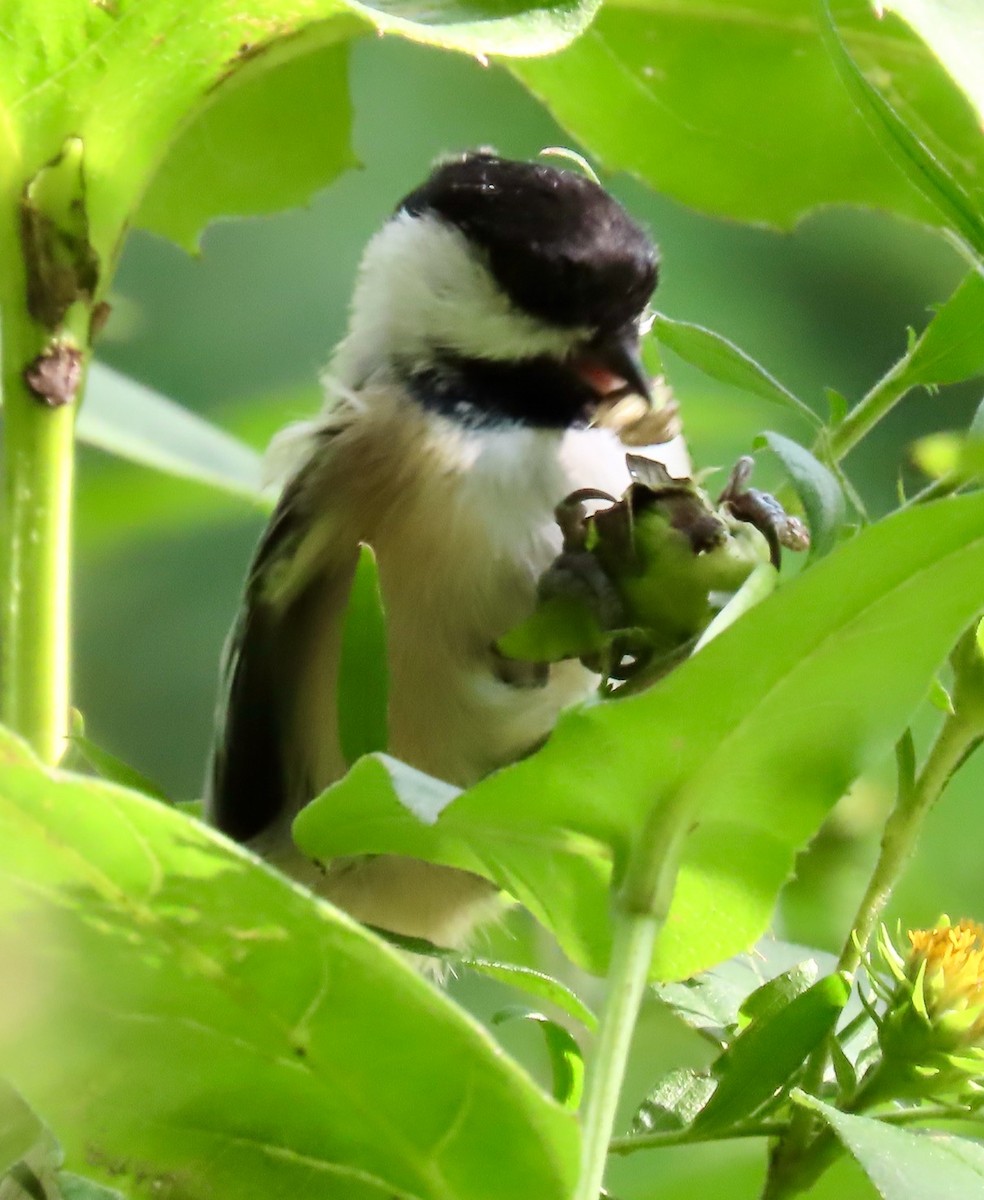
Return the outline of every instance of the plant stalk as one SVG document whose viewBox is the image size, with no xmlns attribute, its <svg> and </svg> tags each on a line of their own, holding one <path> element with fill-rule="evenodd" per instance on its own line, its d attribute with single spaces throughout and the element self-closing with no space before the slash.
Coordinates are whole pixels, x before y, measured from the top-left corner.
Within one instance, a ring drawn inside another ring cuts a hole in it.
<svg viewBox="0 0 984 1200">
<path fill-rule="evenodd" d="M 616 913 L 611 963 L 597 1046 L 589 1069 L 582 1123 L 583 1139 L 581 1178 L 573 1200 L 597 1200 L 602 1185 L 605 1165 L 637 1016 L 649 976 L 655 942 L 669 910 L 675 888 L 681 852 L 691 821 L 691 802 L 685 789 L 664 797 L 653 808 L 625 874 L 624 884 L 616 897 Z"/>
<path fill-rule="evenodd" d="M 613 1155 L 627 1155 L 635 1152 L 689 1144 L 693 1145 L 726 1140 L 762 1138 L 774 1138 L 784 1133 L 788 1127 L 787 1122 L 763 1120 L 736 1127 L 731 1127 L 706 1133 L 695 1133 L 691 1127 L 646 1134 L 639 1134 L 613 1138 L 609 1146 L 609 1153 Z"/>
<path fill-rule="evenodd" d="M 834 462 L 839 462 L 863 439 L 872 428 L 882 420 L 913 386 L 905 377 L 909 359 L 908 354 L 895 363 L 858 403 L 829 435 L 827 451 Z"/>
<path fill-rule="evenodd" d="M 5 264 L 0 289 L 0 380 L 4 409 L 4 538 L 6 548 L 0 602 L 2 621 L 2 682 L 0 710 L 4 721 L 28 741 L 45 763 L 56 763 L 65 748 L 69 707 L 69 623 L 75 404 L 51 407 L 26 384 L 24 371 L 53 345 L 53 336 L 29 315 L 26 298 L 26 275 L 14 210 L 0 216 L 0 261 Z"/>
<path fill-rule="evenodd" d="M 980 736 L 980 731 L 975 724 L 968 722 L 958 712 L 946 718 L 909 796 L 903 789 L 885 827 L 879 857 L 852 924 L 852 935 L 845 944 L 837 968 L 853 975 L 860 963 L 862 951 L 869 941 L 899 879 L 913 856 L 926 817 L 944 790 L 951 776 Z"/>
<path fill-rule="evenodd" d="M 582 1169 L 574 1200 L 598 1200 L 603 1183 L 608 1150 L 636 1021 L 648 978 L 654 944 L 661 922 L 654 914 L 628 911 L 620 913 L 616 920 L 606 999 L 593 1060 L 589 1069 L 583 1114 Z"/>
</svg>

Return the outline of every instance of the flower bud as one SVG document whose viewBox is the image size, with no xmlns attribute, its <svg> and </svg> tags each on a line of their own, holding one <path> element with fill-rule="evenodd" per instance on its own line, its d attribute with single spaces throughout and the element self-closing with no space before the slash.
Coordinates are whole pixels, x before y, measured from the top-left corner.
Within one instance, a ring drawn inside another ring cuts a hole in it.
<svg viewBox="0 0 984 1200">
<path fill-rule="evenodd" d="M 965 919 L 954 925 L 944 915 L 933 929 L 908 931 L 910 947 L 904 958 L 892 943 L 883 927 L 879 940 L 879 952 L 895 983 L 890 992 L 885 989 L 885 975 L 881 975 L 881 990 L 888 1000 L 885 1013 L 879 1024 L 879 1040 L 884 1060 L 892 1075 L 906 1082 L 898 1094 L 941 1097 L 979 1092 L 984 1076 L 984 925 Z"/>
</svg>

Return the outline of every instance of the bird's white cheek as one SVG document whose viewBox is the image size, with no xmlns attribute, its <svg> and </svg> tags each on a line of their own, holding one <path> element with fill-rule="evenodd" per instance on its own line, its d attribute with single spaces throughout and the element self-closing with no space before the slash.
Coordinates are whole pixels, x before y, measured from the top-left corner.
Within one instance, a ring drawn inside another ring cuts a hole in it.
<svg viewBox="0 0 984 1200">
<path fill-rule="evenodd" d="M 518 310 L 494 281 L 481 255 L 460 230 L 437 218 L 403 213 L 390 220 L 369 243 L 360 266 L 349 331 L 332 364 L 332 372 L 345 383 L 360 386 L 378 366 L 394 361 L 430 364 L 435 346 L 464 355 L 508 361 L 546 353 L 562 358 L 591 331 L 553 326 Z"/>
<path fill-rule="evenodd" d="M 620 497 L 630 482 L 625 460 L 625 448 L 611 430 L 599 428 L 569 430 L 562 438 L 558 459 L 565 481 L 565 489 L 561 500 L 572 491 L 588 487 L 607 492 L 616 498 Z"/>
<path fill-rule="evenodd" d="M 563 495 L 579 488 L 590 487 L 605 491 L 619 499 L 631 481 L 626 464 L 627 449 L 612 429 L 600 427 L 569 431 L 564 435 L 559 452 L 558 459 L 566 481 L 570 484 Z M 676 479 L 689 477 L 692 469 L 688 450 L 684 438 L 678 435 L 669 442 L 631 448 L 631 453 L 653 459 L 663 464 Z"/>
</svg>

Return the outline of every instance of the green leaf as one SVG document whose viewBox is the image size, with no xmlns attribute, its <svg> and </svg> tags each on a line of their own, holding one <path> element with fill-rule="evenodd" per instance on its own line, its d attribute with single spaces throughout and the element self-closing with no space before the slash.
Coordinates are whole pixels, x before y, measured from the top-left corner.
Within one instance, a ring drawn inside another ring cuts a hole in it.
<svg viewBox="0 0 984 1200">
<path fill-rule="evenodd" d="M 774 1011 L 749 1025 L 728 1047 L 711 1068 L 719 1078 L 718 1088 L 694 1121 L 694 1128 L 705 1134 L 723 1131 L 752 1114 L 789 1081 L 820 1042 L 833 1030 L 850 993 L 850 984 L 845 977 L 835 974 L 824 978 Z"/>
<path fill-rule="evenodd" d="M 742 955 L 683 981 L 657 984 L 652 987 L 657 998 L 670 1007 L 676 1016 L 688 1026 L 723 1048 L 730 1039 L 738 1022 L 740 1005 L 748 991 L 749 983 L 745 976 L 745 970 L 754 968 L 749 956 Z"/>
<path fill-rule="evenodd" d="M 555 1099 L 567 1109 L 576 1110 L 579 1106 L 584 1084 L 584 1062 L 580 1047 L 571 1033 L 555 1021 L 541 1013 L 519 1006 L 511 1006 L 493 1015 L 491 1024 L 498 1025 L 517 1020 L 528 1021 L 540 1027 L 550 1060 L 553 1079 L 553 1094 Z"/>
<path fill-rule="evenodd" d="M 153 799 L 170 804 L 170 799 L 159 786 L 118 757 L 100 747 L 82 734 L 72 734 L 70 741 L 81 757 L 99 776 L 108 781 L 129 788 Z"/>
<path fill-rule="evenodd" d="M 462 794 L 461 789 L 418 770 L 385 754 L 372 755 L 373 761 L 383 767 L 401 806 L 423 824 L 433 824 L 452 801 Z"/>
<path fill-rule="evenodd" d="M 794 970 L 833 972 L 836 965 L 836 956 L 766 936 L 759 942 L 752 953 L 741 955 L 682 982 L 654 985 L 653 993 L 690 1027 L 708 1036 L 710 1040 L 722 1046 L 731 1041 L 740 1021 L 746 999 L 773 979 Z"/>
<path fill-rule="evenodd" d="M 610 639 L 585 601 L 580 596 L 554 596 L 539 605 L 529 618 L 502 636 L 495 645 L 505 657 L 531 662 L 549 663 L 596 653 L 607 645 Z"/>
<path fill-rule="evenodd" d="M 811 959 L 799 964 L 767 981 L 745 998 L 740 1007 L 740 1015 L 747 1022 L 768 1020 L 817 981 L 819 970 L 817 963 Z"/>
<path fill-rule="evenodd" d="M 427 958 L 434 958 L 457 969 L 464 969 L 494 980 L 554 1005 L 592 1031 L 596 1030 L 598 1021 L 595 1015 L 572 989 L 545 973 L 526 966 L 467 956 L 458 951 L 437 945 L 423 938 L 405 935 L 373 926 L 367 926 L 375 933 L 394 946 L 409 953 Z M 391 759 L 390 764 L 411 770 Z M 394 782 L 399 783 L 400 774 L 394 774 Z M 434 779 L 439 789 L 447 787 Z"/>
<path fill-rule="evenodd" d="M 909 356 L 904 378 L 913 386 L 954 383 L 984 375 L 984 274 L 973 269 L 948 300 L 940 308 L 919 338 Z"/>
<path fill-rule="evenodd" d="M 62 1177 L 58 1170 L 63 1160 L 63 1153 L 60 1145 L 50 1130 L 26 1102 L 22 1095 L 4 1079 L 0 1078 L 0 1198 L 7 1200 L 63 1200 L 60 1184 Z"/>
<path fill-rule="evenodd" d="M 858 1082 L 857 1069 L 836 1035 L 828 1040 L 831 1063 L 839 1090 L 842 1095 L 853 1094 Z"/>
<path fill-rule="evenodd" d="M 831 0 L 822 0 L 823 32 L 833 62 L 858 109 L 876 137 L 912 182 L 937 209 L 935 222 L 954 229 L 979 256 L 984 255 L 984 158 L 979 119 L 933 58 L 927 71 L 918 72 L 904 66 L 889 71 L 870 39 L 851 41 L 845 32 L 844 12 L 853 19 L 859 6 L 852 0 L 832 8 Z M 891 17 L 868 23 L 881 28 L 917 52 L 925 47 L 903 24 Z"/>
<path fill-rule="evenodd" d="M 849 410 L 849 404 L 846 398 L 842 394 L 831 388 L 825 388 L 824 392 L 828 403 L 829 423 L 832 427 L 841 423 L 847 415 Z"/>
<path fill-rule="evenodd" d="M 490 877 L 519 900 L 560 937 L 569 956 L 581 963 L 595 962 L 608 951 L 607 886 L 610 874 L 610 854 L 603 842 L 563 828 L 546 826 L 529 801 L 537 792 L 524 790 L 522 804 L 517 789 L 511 786 L 502 794 L 506 805 L 496 814 L 482 802 L 481 790 L 494 779 L 509 779 L 518 768 L 510 768 L 449 803 L 457 790 L 436 780 L 423 787 L 420 773 L 383 755 L 360 758 L 340 782 L 302 810 L 293 824 L 294 840 L 309 857 L 326 859 L 349 853 L 399 853 L 440 862 Z M 405 781 L 409 780 L 414 790 L 408 797 Z"/>
<path fill-rule="evenodd" d="M 361 549 L 348 600 L 341 636 L 338 676 L 338 730 L 341 750 L 349 766 L 364 754 L 385 751 L 388 741 L 388 675 L 386 623 L 375 555 L 371 547 L 364 544 Z"/>
<path fill-rule="evenodd" d="M 36 760 L 34 753 L 25 742 L 0 726 L 0 767 L 9 766 L 21 766 L 33 764 Z"/>
<path fill-rule="evenodd" d="M 700 1071 L 690 1068 L 679 1068 L 668 1073 L 648 1095 L 633 1117 L 633 1132 L 640 1133 L 675 1132 L 691 1124 L 715 1090 L 715 1080 L 705 1071 Z"/>
<path fill-rule="evenodd" d="M 778 573 L 770 563 L 759 563 L 738 590 L 710 622 L 696 643 L 695 650 L 700 650 L 752 608 L 761 602 L 774 591 L 779 581 Z"/>
<path fill-rule="evenodd" d="M 805 512 L 811 535 L 811 558 L 820 558 L 835 547 L 846 519 L 847 511 L 843 489 L 834 474 L 808 450 L 796 442 L 776 432 L 766 431 L 761 436 L 761 441 L 775 453 L 788 473 Z"/>
<path fill-rule="evenodd" d="M 984 77 L 981 70 L 981 51 L 984 46 L 984 10 L 976 0 L 949 0 L 942 4 L 935 0 L 879 0 L 878 7 L 895 11 L 914 29 L 929 46 L 974 106 L 984 125 Z"/>
<path fill-rule="evenodd" d="M 156 175 L 134 221 L 139 225 L 169 238 L 191 252 L 197 252 L 202 229 L 216 217 L 270 213 L 301 205 L 347 170 L 358 165 L 350 146 L 351 105 L 347 78 L 348 46 L 330 45 L 250 76 L 237 86 L 217 88 L 215 99 L 179 136 Z"/>
<path fill-rule="evenodd" d="M 169 474 L 140 470 L 121 460 L 104 462 L 98 471 L 85 471 L 85 481 L 78 498 L 78 542 L 81 555 L 119 553 L 162 537 L 191 537 L 225 519 L 251 521 L 253 516 L 239 507 L 244 496 L 210 487 L 186 486 L 182 480 Z M 215 419 L 247 445 L 266 445 L 273 433 L 301 412 L 314 412 L 323 399 L 319 386 L 315 385 L 247 399 L 237 399 L 222 405 Z M 260 512 L 268 507 L 265 495 L 255 501 Z M 127 504 L 121 505 L 120 498 L 125 492 Z"/>
<path fill-rule="evenodd" d="M 0 1180 L 13 1165 L 25 1158 L 36 1144 L 48 1135 L 44 1124 L 19 1093 L 0 1077 Z"/>
<path fill-rule="evenodd" d="M 201 1196 L 289 1196 L 294 1200 L 390 1200 L 496 1200 L 524 1195 L 567 1200 L 577 1171 L 577 1130 L 571 1117 L 534 1086 L 488 1035 L 379 941 L 214 832 L 155 802 L 93 780 L 6 761 L 0 768 L 0 949 L 6 978 L 19 981 L 0 995 L 0 1058 L 8 1077 L 59 1131 L 69 1168 L 134 1194 L 151 1194 L 180 1179 L 182 1194 Z"/>
<path fill-rule="evenodd" d="M 806 404 L 799 399 L 747 354 L 721 335 L 694 324 L 676 320 L 657 314 L 653 326 L 654 335 L 662 346 L 668 348 L 712 378 L 776 403 L 796 412 L 816 429 L 821 425 L 820 420 Z"/>
<path fill-rule="evenodd" d="M 938 678 L 933 681 L 928 698 L 930 703 L 941 712 L 949 715 L 954 713 L 953 703 L 950 694 Z"/>
<path fill-rule="evenodd" d="M 815 0 L 710 0 L 697 6 L 670 0 L 620 0 L 605 5 L 593 26 L 569 48 L 549 58 L 512 63 L 509 67 L 548 107 L 560 123 L 609 169 L 628 171 L 685 204 L 713 214 L 790 228 L 807 212 L 821 205 L 852 204 L 888 209 L 925 221 L 938 215 L 911 184 L 857 112 L 828 56 Z M 888 28 L 857 4 L 844 34 L 853 50 L 858 43 L 869 49 L 872 72 L 891 81 L 895 90 L 924 96 L 938 125 L 948 98 L 926 86 L 943 74 L 929 50 L 904 27 Z M 961 126 L 962 148 L 973 151 L 972 128 Z"/>
<path fill-rule="evenodd" d="M 97 299 L 103 294 L 126 227 L 169 149 L 177 143 L 174 160 L 163 167 L 157 196 L 148 200 L 147 221 L 193 243 L 195 224 L 228 203 L 237 212 L 266 212 L 275 203 L 295 203 L 333 178 L 350 159 L 345 141 L 348 112 L 337 46 L 356 34 L 387 33 L 476 55 L 538 54 L 557 49 L 575 37 L 594 16 L 594 0 L 480 0 L 472 5 L 453 0 L 374 7 L 355 0 L 200 0 L 190 20 L 188 6 L 177 0 L 65 0 L 40 6 L 31 0 L 9 0 L 0 9 L 0 207 L 11 213 L 28 181 L 60 152 L 69 135 L 81 146 L 90 257 L 98 265 Z M 234 185 L 223 184 L 216 205 L 201 196 L 179 198 L 182 186 L 201 188 L 232 175 L 231 160 L 245 150 L 253 163 L 250 123 L 256 126 L 262 151 L 260 171 L 237 163 Z M 310 96 L 306 112 L 300 94 L 304 81 L 328 66 L 328 77 Z M 284 157 L 278 162 L 271 138 L 277 131 L 284 140 Z M 208 168 L 206 137 L 220 161 Z M 290 99 L 290 120 L 281 127 L 281 107 Z M 332 107 L 322 118 L 309 111 L 321 103 Z M 314 128 L 305 162 L 301 140 Z M 277 75 L 267 94 L 265 76 Z M 293 67 L 310 54 L 317 60 Z"/>
<path fill-rule="evenodd" d="M 950 657 L 950 662 L 953 672 L 953 707 L 962 721 L 973 724 L 980 731 L 984 731 L 984 615 L 973 621 L 959 641 Z"/>
<path fill-rule="evenodd" d="M 872 1118 L 846 1114 L 812 1097 L 800 1093 L 795 1096 L 798 1102 L 820 1114 L 866 1173 L 884 1200 L 984 1200 L 984 1147 L 960 1138 L 935 1134 L 911 1133 Z"/>
<path fill-rule="evenodd" d="M 913 338 L 906 356 L 893 367 L 886 378 L 894 380 L 893 387 L 899 395 L 918 385 L 928 387 L 970 379 L 984 374 L 984 338 L 980 335 L 984 324 L 984 273 L 973 269 L 937 312 L 918 338 Z M 939 431 L 920 439 L 913 446 L 912 457 L 921 469 L 937 479 L 950 474 L 968 481 L 984 469 L 984 405 L 982 401 L 969 426 L 966 438 L 953 432 Z"/>
<path fill-rule="evenodd" d="M 257 501 L 262 493 L 261 457 L 244 443 L 166 397 L 103 364 L 93 363 L 89 371 L 85 399 L 78 418 L 77 431 L 81 440 L 118 457 Z"/>
<path fill-rule="evenodd" d="M 170 799 L 158 785 L 116 756 L 100 747 L 85 736 L 82 714 L 73 709 L 71 725 L 70 742 L 83 761 L 105 779 L 165 803 L 170 803 Z"/>
<path fill-rule="evenodd" d="M 404 806 L 385 762 L 369 756 L 298 816 L 293 831 L 302 850 L 318 859 L 358 853 L 403 853 L 482 874 L 525 904 L 558 938 L 572 959 L 603 974 L 610 950 L 610 888 L 649 847 L 641 838 L 654 806 L 685 796 L 692 822 L 685 838 L 677 886 L 652 967 L 654 978 L 683 978 L 748 948 L 767 928 L 775 898 L 792 869 L 795 855 L 857 774 L 886 755 L 909 721 L 962 629 L 984 605 L 984 495 L 971 495 L 916 507 L 870 527 L 766 600 L 646 693 L 566 712 L 540 752 L 485 779 L 423 823 Z"/>
<path fill-rule="evenodd" d="M 597 1029 L 597 1018 L 590 1008 L 567 986 L 543 972 L 515 964 L 502 963 L 480 958 L 461 957 L 456 960 L 464 967 L 488 978 L 492 978 L 542 1000 L 549 1002 L 579 1022 L 592 1032 Z"/>
</svg>

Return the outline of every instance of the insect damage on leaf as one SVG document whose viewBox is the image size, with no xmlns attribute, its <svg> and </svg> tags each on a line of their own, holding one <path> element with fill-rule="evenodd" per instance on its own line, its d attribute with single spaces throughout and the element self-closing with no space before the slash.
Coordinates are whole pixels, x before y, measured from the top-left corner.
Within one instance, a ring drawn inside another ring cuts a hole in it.
<svg viewBox="0 0 984 1200">
<path fill-rule="evenodd" d="M 81 138 L 70 136 L 59 154 L 33 177 L 26 186 L 21 201 L 21 236 L 27 273 L 27 301 L 31 316 L 48 330 L 57 331 L 69 309 L 77 301 L 92 302 L 99 278 L 99 258 L 89 239 L 89 225 L 86 204 L 86 183 L 83 163 L 84 147 Z"/>
</svg>

